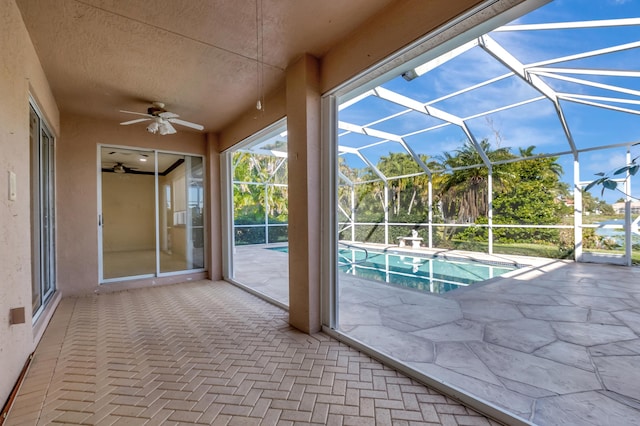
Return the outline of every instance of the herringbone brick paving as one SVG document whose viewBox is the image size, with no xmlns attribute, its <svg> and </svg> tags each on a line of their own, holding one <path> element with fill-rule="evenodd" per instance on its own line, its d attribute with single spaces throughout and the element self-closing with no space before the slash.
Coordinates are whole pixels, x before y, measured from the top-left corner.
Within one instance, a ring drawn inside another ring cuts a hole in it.
<svg viewBox="0 0 640 426">
<path fill-rule="evenodd" d="M 458 425 L 493 425 L 498 424 L 475 412 L 321 333 L 309 336 L 288 326 L 286 312 L 224 282 L 201 281 L 176 285 L 63 300 L 38 347 L 29 372 L 7 420 L 6 425 L 36 424 L 155 425 L 189 424 L 246 425 L 342 424 L 349 425 L 385 424 L 410 425 L 429 424 Z"/>
</svg>

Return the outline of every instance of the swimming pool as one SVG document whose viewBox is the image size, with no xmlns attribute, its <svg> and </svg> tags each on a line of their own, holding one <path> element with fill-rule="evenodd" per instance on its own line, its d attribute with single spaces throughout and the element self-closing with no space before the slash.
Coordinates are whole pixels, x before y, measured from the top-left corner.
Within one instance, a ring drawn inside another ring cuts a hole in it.
<svg viewBox="0 0 640 426">
<path fill-rule="evenodd" d="M 468 259 L 446 258 L 435 256 L 415 256 L 391 252 L 379 252 L 354 248 L 340 248 L 339 253 L 339 270 L 343 273 L 366 279 L 378 281 L 400 287 L 434 293 L 442 293 L 464 287 L 499 276 L 519 268 L 514 264 L 481 262 Z M 288 247 L 277 247 L 268 249 L 283 252 L 288 252 Z"/>
</svg>

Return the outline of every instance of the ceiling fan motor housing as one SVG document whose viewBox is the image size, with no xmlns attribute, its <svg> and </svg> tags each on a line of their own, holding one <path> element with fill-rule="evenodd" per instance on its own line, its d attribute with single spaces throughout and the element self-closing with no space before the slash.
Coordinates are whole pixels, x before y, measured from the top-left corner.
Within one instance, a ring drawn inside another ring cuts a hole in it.
<svg viewBox="0 0 640 426">
<path fill-rule="evenodd" d="M 157 116 L 162 113 L 167 111 L 163 108 L 159 108 L 155 103 L 154 106 L 152 106 L 147 109 L 147 113 L 150 115 Z"/>
</svg>

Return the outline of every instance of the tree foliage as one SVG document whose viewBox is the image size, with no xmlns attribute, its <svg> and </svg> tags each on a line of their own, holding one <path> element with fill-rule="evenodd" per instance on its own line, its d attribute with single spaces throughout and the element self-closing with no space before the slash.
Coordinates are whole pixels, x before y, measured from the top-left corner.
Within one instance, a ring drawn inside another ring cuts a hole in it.
<svg viewBox="0 0 640 426">
<path fill-rule="evenodd" d="M 236 228 L 236 243 L 264 243 L 266 238 L 264 226 L 267 222 L 271 224 L 278 223 L 286 224 L 288 220 L 288 187 L 274 184 L 287 183 L 287 168 L 286 159 L 268 155 L 261 155 L 244 152 L 236 152 L 233 157 L 233 177 L 234 225 L 256 225 L 256 227 Z M 272 228 L 274 232 L 285 233 L 284 239 L 286 242 L 286 229 Z M 272 239 L 270 230 L 270 240 Z"/>
<path fill-rule="evenodd" d="M 421 165 L 408 153 L 390 153 L 381 157 L 375 166 L 377 170 L 352 168 L 341 156 L 338 160 L 338 222 L 345 224 L 340 231 L 342 238 L 350 238 L 350 222 L 367 223 L 356 227 L 356 241 L 384 242 L 385 214 L 390 224 L 389 228 L 390 240 L 409 235 L 412 229 L 417 229 L 422 237 L 427 239 L 425 223 L 429 222 L 429 187 L 431 186 L 433 222 L 437 223 L 477 225 L 466 227 L 443 227 L 432 237 L 436 244 L 447 245 L 447 241 L 487 242 L 489 203 L 489 168 L 486 161 L 491 163 L 493 210 L 493 224 L 515 225 L 505 228 L 494 228 L 494 242 L 541 243 L 566 245 L 570 243 L 562 231 L 551 229 L 524 228 L 517 225 L 556 225 L 573 212 L 563 201 L 570 198 L 568 185 L 560 181 L 563 171 L 556 157 L 537 156 L 534 145 L 514 152 L 509 148 L 501 147 L 494 149 L 486 139 L 478 142 L 482 155 L 470 141 L 437 157 L 420 156 Z M 234 157 L 234 209 L 236 224 L 264 224 L 267 215 L 270 223 L 286 223 L 288 216 L 288 195 L 286 186 L 268 185 L 272 183 L 287 183 L 286 164 L 282 158 L 238 152 Z M 609 213 L 612 207 L 584 192 L 583 198 L 586 211 Z M 635 173 L 638 169 L 626 168 L 624 172 Z"/>
<path fill-rule="evenodd" d="M 517 160 L 536 156 L 534 146 L 519 150 L 517 155 L 505 147 L 494 149 L 488 141 L 483 140 L 478 143 L 486 158 L 492 163 L 494 223 L 516 225 L 520 224 L 549 225 L 562 223 L 562 218 L 571 213 L 571 208 L 566 206 L 562 200 L 568 196 L 568 186 L 560 181 L 563 172 L 556 157 L 539 157 L 527 160 Z M 488 221 L 488 182 L 489 170 L 483 157 L 471 142 L 467 142 L 458 149 L 444 153 L 436 158 L 420 157 L 432 173 L 434 222 L 485 225 Z M 391 153 L 381 157 L 375 167 L 387 178 L 389 207 L 388 214 L 389 222 L 417 224 L 428 222 L 428 195 L 429 177 L 409 154 Z M 357 222 L 384 223 L 385 184 L 372 170 L 363 179 L 372 181 L 355 187 L 357 202 L 355 210 Z M 495 241 L 510 242 L 547 242 L 558 237 L 558 231 L 527 228 L 496 229 L 494 235 Z M 487 227 L 460 228 L 448 227 L 441 236 L 447 239 L 458 238 L 474 241 L 487 241 Z M 366 232 L 358 235 L 357 240 L 382 242 L 382 227 L 369 225 Z M 397 230 L 393 228 L 393 239 L 398 231 L 407 236 L 412 227 L 404 227 Z M 347 163 L 342 163 L 340 167 L 345 175 L 349 174 Z M 344 200 L 350 189 L 344 189 Z M 393 178 L 413 174 L 417 176 Z"/>
</svg>

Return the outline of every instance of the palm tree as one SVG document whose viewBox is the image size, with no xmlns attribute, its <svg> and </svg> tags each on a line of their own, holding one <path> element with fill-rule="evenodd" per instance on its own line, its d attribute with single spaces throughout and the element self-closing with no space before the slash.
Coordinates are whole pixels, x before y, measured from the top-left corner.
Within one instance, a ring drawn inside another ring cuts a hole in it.
<svg viewBox="0 0 640 426">
<path fill-rule="evenodd" d="M 445 220 L 450 219 L 457 223 L 474 223 L 477 218 L 488 214 L 488 169 L 484 164 L 482 157 L 471 142 L 467 141 L 462 147 L 452 152 L 444 152 L 440 160 L 443 169 L 450 169 L 461 168 L 441 175 L 441 181 L 437 190 L 442 206 L 442 210 Z M 491 162 L 515 158 L 508 148 L 500 148 L 493 150 L 490 143 L 486 139 L 481 141 L 479 145 Z M 508 180 L 508 167 L 500 166 L 493 166 L 493 173 L 494 185 L 498 187 L 505 184 Z"/>
</svg>

